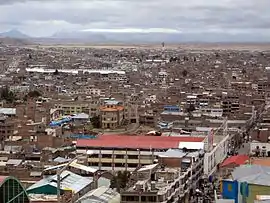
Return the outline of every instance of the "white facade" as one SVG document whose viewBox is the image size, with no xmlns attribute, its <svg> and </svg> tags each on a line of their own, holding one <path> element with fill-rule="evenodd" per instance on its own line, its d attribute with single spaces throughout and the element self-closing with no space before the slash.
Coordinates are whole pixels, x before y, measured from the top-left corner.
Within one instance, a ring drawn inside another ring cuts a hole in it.
<svg viewBox="0 0 270 203">
<path fill-rule="evenodd" d="M 209 108 L 203 108 L 201 109 L 200 110 L 202 115 L 208 116 L 211 117 L 222 117 L 223 113 L 223 109 Z"/>
<path fill-rule="evenodd" d="M 263 148 L 264 148 L 266 152 L 270 151 L 270 143 L 255 142 L 251 142 L 250 144 L 250 148 L 249 151 L 250 149 L 250 154 L 254 154 L 254 152 L 257 146 L 258 146 L 261 151 Z"/>
<path fill-rule="evenodd" d="M 100 89 L 96 88 L 87 88 L 85 89 L 72 90 L 68 93 L 71 94 L 76 94 L 74 95 L 78 94 L 82 94 L 91 95 L 100 96 L 102 91 Z"/>
<path fill-rule="evenodd" d="M 146 104 L 147 103 L 155 103 L 157 99 L 156 95 L 151 95 L 149 96 L 145 99 Z"/>
<path fill-rule="evenodd" d="M 16 86 L 11 86 L 9 87 L 10 91 L 17 92 L 27 92 L 31 89 L 30 88 L 29 86 L 18 85 Z"/>
<path fill-rule="evenodd" d="M 206 175 L 210 175 L 215 171 L 218 164 L 224 161 L 227 156 L 227 154 L 229 151 L 229 140 L 230 136 L 228 134 L 225 138 L 212 149 L 211 152 L 205 153 L 204 160 L 204 174 Z"/>
<path fill-rule="evenodd" d="M 78 74 L 81 70 L 83 73 L 83 74 L 86 73 L 90 74 L 93 73 L 106 74 L 110 74 L 112 73 L 120 75 L 124 75 L 126 74 L 125 71 L 109 70 L 103 70 L 85 69 L 59 69 L 58 72 L 74 74 Z M 46 73 L 54 73 L 55 71 L 55 69 L 37 68 L 26 68 L 26 71 L 29 72 Z"/>
</svg>

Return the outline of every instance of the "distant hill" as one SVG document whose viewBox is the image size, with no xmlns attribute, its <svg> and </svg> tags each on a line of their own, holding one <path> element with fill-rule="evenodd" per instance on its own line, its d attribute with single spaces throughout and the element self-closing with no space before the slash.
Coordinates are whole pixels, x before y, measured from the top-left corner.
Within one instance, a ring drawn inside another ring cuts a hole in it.
<svg viewBox="0 0 270 203">
<path fill-rule="evenodd" d="M 166 43 L 188 43 L 192 42 L 205 43 L 214 43 L 218 42 L 223 43 L 230 43 L 242 42 L 246 43 L 249 42 L 270 42 L 270 38 L 262 33 L 254 35 L 255 34 L 240 34 L 218 33 L 205 32 L 195 33 L 160 33 L 156 32 L 148 33 L 123 33 L 101 32 L 85 32 L 75 31 L 73 32 L 59 32 L 52 36 L 47 38 L 39 38 L 31 39 L 35 42 L 42 43 L 64 43 L 62 44 L 71 43 L 127 43 L 150 43 L 148 44 L 165 42 Z"/>
<path fill-rule="evenodd" d="M 0 37 L 4 38 L 8 38 L 23 39 L 27 39 L 31 38 L 27 35 L 23 33 L 18 30 L 14 29 L 15 30 L 11 30 L 6 32 L 0 33 Z"/>
<path fill-rule="evenodd" d="M 27 44 L 69 44 L 97 44 L 95 43 L 106 44 L 118 43 L 127 44 L 155 44 L 163 42 L 168 43 L 235 43 L 259 43 L 270 42 L 270 38 L 266 34 L 262 33 L 240 34 L 231 34 L 224 32 L 216 33 L 208 32 L 204 31 L 196 33 L 160 33 L 156 32 L 148 33 L 126 33 L 104 32 L 84 32 L 80 31 L 64 32 L 59 32 L 49 37 L 36 38 L 30 37 L 23 33 L 15 29 L 4 33 L 0 33 L 0 39 L 3 38 L 10 43 Z M 12 42 L 15 38 L 18 40 Z M 24 40 L 22 41 L 18 41 L 19 40 Z"/>
</svg>

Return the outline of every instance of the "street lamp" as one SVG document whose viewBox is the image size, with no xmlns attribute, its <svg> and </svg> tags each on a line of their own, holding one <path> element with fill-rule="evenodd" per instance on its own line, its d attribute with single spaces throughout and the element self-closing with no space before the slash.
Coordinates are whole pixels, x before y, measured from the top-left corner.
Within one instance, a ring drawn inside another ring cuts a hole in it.
<svg viewBox="0 0 270 203">
<path fill-rule="evenodd" d="M 79 158 L 85 155 L 83 154 L 79 154 L 81 155 L 78 155 L 74 158 L 69 161 L 64 167 L 58 170 L 57 175 L 57 202 L 60 203 L 61 203 L 61 187 L 60 189 L 61 185 L 61 177 L 60 177 L 63 172 L 64 171 L 75 161 Z M 90 150 L 89 151 L 88 149 L 86 154 L 89 156 L 93 154 L 94 152 Z"/>
</svg>

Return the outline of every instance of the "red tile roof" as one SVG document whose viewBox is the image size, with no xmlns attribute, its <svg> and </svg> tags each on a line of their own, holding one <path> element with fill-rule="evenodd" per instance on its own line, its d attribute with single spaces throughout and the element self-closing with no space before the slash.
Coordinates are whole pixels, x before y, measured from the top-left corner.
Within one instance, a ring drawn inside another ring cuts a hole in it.
<svg viewBox="0 0 270 203">
<path fill-rule="evenodd" d="M 249 156 L 245 155 L 235 155 L 237 156 L 232 156 L 228 158 L 225 160 L 224 161 L 221 165 L 221 167 L 225 167 L 231 164 L 241 165 L 245 164 L 248 159 L 249 161 Z"/>
<path fill-rule="evenodd" d="M 99 138 L 88 140 L 90 139 L 81 139 L 77 140 L 77 147 L 83 147 L 106 148 L 118 148 L 141 149 L 161 149 L 178 148 L 179 144 L 179 142 L 202 142 L 206 138 L 202 137 L 176 137 L 154 136 L 138 136 L 116 135 L 102 135 L 98 137 Z"/>
</svg>

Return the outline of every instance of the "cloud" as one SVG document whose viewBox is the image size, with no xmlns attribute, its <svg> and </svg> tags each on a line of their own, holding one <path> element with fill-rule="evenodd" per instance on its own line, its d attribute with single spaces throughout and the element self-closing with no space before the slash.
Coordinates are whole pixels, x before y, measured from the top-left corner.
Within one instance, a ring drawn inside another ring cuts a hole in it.
<svg viewBox="0 0 270 203">
<path fill-rule="evenodd" d="M 0 0 L 0 32 L 9 29 L 17 28 L 33 36 L 49 35 L 62 30 L 93 30 L 119 32 L 148 32 L 155 30 L 166 32 L 178 31 L 185 32 L 215 31 L 230 32 L 246 32 L 255 34 L 263 30 L 268 34 L 270 29 L 270 12 L 267 11 L 270 6 L 270 0 L 164 0 L 65 0 Z"/>
</svg>

